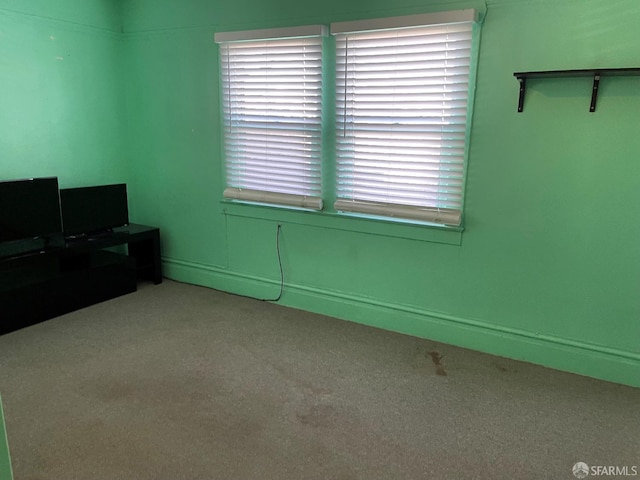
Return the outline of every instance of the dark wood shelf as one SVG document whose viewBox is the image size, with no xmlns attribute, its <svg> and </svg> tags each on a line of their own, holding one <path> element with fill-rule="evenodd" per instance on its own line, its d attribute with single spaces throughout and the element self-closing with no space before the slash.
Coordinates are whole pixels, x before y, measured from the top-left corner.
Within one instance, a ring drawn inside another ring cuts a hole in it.
<svg viewBox="0 0 640 480">
<path fill-rule="evenodd" d="M 640 68 L 603 68 L 601 69 L 554 70 L 548 71 L 515 72 L 514 75 L 519 82 L 520 86 L 518 106 L 518 112 L 522 112 L 526 93 L 526 85 L 527 79 L 536 79 L 572 77 L 593 77 L 593 82 L 591 102 L 589 112 L 595 112 L 600 78 L 603 76 L 640 76 Z"/>
</svg>

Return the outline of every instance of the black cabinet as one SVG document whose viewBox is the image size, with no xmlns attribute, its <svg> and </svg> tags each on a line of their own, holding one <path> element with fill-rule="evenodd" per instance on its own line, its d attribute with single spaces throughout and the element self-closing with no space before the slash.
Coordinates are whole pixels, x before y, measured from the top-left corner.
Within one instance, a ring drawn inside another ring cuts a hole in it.
<svg viewBox="0 0 640 480">
<path fill-rule="evenodd" d="M 162 282 L 159 228 L 131 224 L 103 235 L 83 237 L 68 241 L 64 246 L 49 249 L 38 253 L 0 260 L 0 334 L 14 330 L 115 297 L 136 291 L 138 278 L 148 279 L 157 284 Z M 106 249 L 127 246 L 127 252 L 110 251 Z"/>
</svg>

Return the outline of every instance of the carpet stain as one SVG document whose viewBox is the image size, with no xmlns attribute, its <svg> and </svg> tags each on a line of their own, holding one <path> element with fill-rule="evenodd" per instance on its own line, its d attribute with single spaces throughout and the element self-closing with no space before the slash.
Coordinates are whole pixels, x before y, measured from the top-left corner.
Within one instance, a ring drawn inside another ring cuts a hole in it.
<svg viewBox="0 0 640 480">
<path fill-rule="evenodd" d="M 440 353 L 436 351 L 431 351 L 433 352 L 427 352 L 427 355 L 431 357 L 431 359 L 434 364 L 436 368 L 436 375 L 441 376 L 447 376 L 447 372 L 446 372 L 442 363 L 442 359 L 444 358 Z"/>
<path fill-rule="evenodd" d="M 314 405 L 309 410 L 304 413 L 297 413 L 296 418 L 302 424 L 317 428 L 324 427 L 328 427 L 338 424 L 339 415 L 336 409 L 330 405 Z"/>
<path fill-rule="evenodd" d="M 291 383 L 298 389 L 304 392 L 305 395 L 309 394 L 315 396 L 327 397 L 333 393 L 330 389 L 319 387 L 301 379 L 299 375 L 296 375 L 295 371 L 291 370 L 287 367 L 278 365 L 272 362 L 265 362 L 270 366 L 287 382 Z"/>
</svg>

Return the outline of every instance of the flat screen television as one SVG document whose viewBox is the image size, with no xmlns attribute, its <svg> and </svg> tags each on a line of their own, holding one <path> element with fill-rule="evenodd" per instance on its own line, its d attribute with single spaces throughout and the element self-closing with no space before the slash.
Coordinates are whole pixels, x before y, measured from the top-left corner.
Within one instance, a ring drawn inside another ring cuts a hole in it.
<svg viewBox="0 0 640 480">
<path fill-rule="evenodd" d="M 129 224 L 126 184 L 113 184 L 109 185 L 60 189 L 60 195 L 64 234 L 67 238 L 108 232 L 115 228 Z"/>
<path fill-rule="evenodd" d="M 13 242 L 22 240 L 45 239 L 49 237 L 61 234 L 62 228 L 57 177 L 47 177 L 20 180 L 0 181 L 0 242 Z"/>
</svg>

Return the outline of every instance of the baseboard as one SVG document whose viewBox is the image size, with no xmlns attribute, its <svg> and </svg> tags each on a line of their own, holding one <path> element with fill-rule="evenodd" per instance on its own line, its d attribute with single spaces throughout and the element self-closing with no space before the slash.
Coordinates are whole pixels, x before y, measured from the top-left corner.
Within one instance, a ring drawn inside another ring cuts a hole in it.
<svg viewBox="0 0 640 480">
<path fill-rule="evenodd" d="M 291 307 L 322 314 L 379 328 L 513 359 L 525 361 L 564 371 L 640 388 L 640 354 L 548 335 L 534 333 L 491 324 L 481 321 L 462 318 L 405 305 L 381 301 L 371 298 L 300 285 L 285 284 L 284 294 L 279 303 Z M 212 288 L 231 293 L 260 298 L 275 297 L 279 290 L 279 282 L 270 279 L 231 271 L 224 268 L 173 259 L 163 258 L 163 273 L 170 279 Z"/>
</svg>

